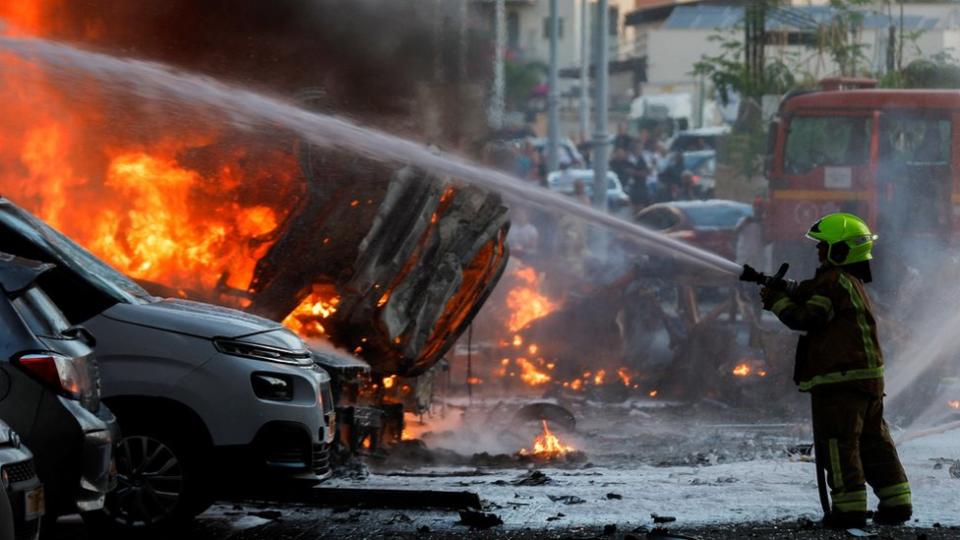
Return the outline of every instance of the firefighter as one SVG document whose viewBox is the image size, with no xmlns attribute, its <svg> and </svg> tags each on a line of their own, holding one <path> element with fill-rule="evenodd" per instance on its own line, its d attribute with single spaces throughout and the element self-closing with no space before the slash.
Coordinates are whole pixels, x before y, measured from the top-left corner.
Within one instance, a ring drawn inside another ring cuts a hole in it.
<svg viewBox="0 0 960 540">
<path fill-rule="evenodd" d="M 866 483 L 870 484 L 879 500 L 879 506 L 873 517 L 874 523 L 894 525 L 907 521 L 912 515 L 911 493 L 908 481 L 883 417 L 883 359 L 877 337 L 876 320 L 863 284 L 872 281 L 869 262 L 875 237 L 863 220 L 849 213 L 833 213 L 822 218 L 811 227 L 806 236 L 816 241 L 820 265 L 812 279 L 800 283 L 790 293 L 766 287 L 761 290 L 764 308 L 772 312 L 788 327 L 805 333 L 798 343 L 794 380 L 802 391 L 811 393 L 815 451 L 826 472 L 832 496 L 832 510 L 824 519 L 824 526 L 842 528 L 865 526 L 867 507 Z"/>
</svg>

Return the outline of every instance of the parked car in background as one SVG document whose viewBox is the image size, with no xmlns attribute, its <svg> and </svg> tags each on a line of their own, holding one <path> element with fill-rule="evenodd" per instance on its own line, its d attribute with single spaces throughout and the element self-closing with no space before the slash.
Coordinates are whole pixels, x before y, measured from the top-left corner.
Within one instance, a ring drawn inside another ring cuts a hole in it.
<svg viewBox="0 0 960 540">
<path fill-rule="evenodd" d="M 0 198 L 0 248 L 58 265 L 39 280 L 53 299 L 61 305 L 71 324 L 82 324 L 97 336 L 104 400 L 116 414 L 124 434 L 118 445 L 118 486 L 108 499 L 103 514 L 87 516 L 100 523 L 136 527 L 158 527 L 182 522 L 207 509 L 213 497 L 279 480 L 318 481 L 330 476 L 329 447 L 334 435 L 335 420 L 329 375 L 314 362 L 312 352 L 297 335 L 275 322 L 235 310 L 184 300 L 157 298 L 65 236 L 7 200 Z"/>
<path fill-rule="evenodd" d="M 118 434 L 115 420 L 109 410 L 101 404 L 98 369 L 92 349 L 93 337 L 81 326 L 71 325 L 39 285 L 39 279 L 53 270 L 53 265 L 24 259 L 0 252 L 0 324 L 4 330 L 0 367 L 0 415 L 23 439 L 35 455 L 38 476 L 43 483 L 46 505 L 46 524 L 53 524 L 57 516 L 78 511 L 94 511 L 103 508 L 105 495 L 114 486 L 113 465 L 113 445 Z M 35 515 L 37 501 L 33 500 L 28 512 Z M 29 471 L 17 471 L 17 478 L 29 475 Z M 1 469 L 7 476 L 13 470 Z"/>
<path fill-rule="evenodd" d="M 0 540 L 34 540 L 39 536 L 40 522 L 44 512 L 44 491 L 37 475 L 32 453 L 23 443 L 19 435 L 0 419 Z M 5 536 L 5 530 L 7 534 L 12 533 L 9 537 Z"/>
<path fill-rule="evenodd" d="M 679 132 L 670 139 L 668 146 L 669 153 L 709 150 L 716 150 L 717 148 L 719 139 L 730 132 L 730 128 L 726 126 L 715 127 L 699 128 Z"/>
<path fill-rule="evenodd" d="M 635 218 L 638 223 L 648 228 L 659 231 L 732 260 L 735 259 L 736 243 L 739 231 L 753 214 L 753 206 L 730 200 L 713 199 L 704 201 L 677 201 L 654 204 L 640 211 Z"/>
<path fill-rule="evenodd" d="M 592 197 L 594 172 L 590 169 L 568 169 L 552 172 L 548 175 L 547 184 L 549 189 L 565 195 L 574 195 L 577 181 L 582 183 L 587 197 Z M 630 199 L 616 174 L 612 172 L 607 172 L 607 197 L 609 210 L 613 213 L 618 213 L 630 207 Z"/>
</svg>

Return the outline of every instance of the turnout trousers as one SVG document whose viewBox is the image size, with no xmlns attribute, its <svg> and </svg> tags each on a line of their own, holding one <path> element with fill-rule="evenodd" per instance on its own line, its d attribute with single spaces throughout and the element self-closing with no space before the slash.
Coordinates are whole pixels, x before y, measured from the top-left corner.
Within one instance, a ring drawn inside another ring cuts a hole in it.
<svg viewBox="0 0 960 540">
<path fill-rule="evenodd" d="M 828 483 L 831 489 L 832 512 L 852 515 L 865 515 L 867 508 L 866 483 L 872 487 L 879 500 L 878 512 L 889 512 L 909 516 L 912 510 L 911 494 L 909 484 L 883 416 L 883 397 L 876 397 L 862 391 L 827 385 L 812 392 L 812 416 L 817 459 L 827 472 Z"/>
</svg>

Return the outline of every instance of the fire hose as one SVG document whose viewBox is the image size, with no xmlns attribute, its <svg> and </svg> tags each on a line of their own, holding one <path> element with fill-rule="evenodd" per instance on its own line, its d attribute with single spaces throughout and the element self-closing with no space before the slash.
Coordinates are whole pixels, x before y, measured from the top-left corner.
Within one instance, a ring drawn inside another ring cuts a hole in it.
<svg viewBox="0 0 960 540">
<path fill-rule="evenodd" d="M 820 454 L 816 448 L 816 444 L 814 444 L 814 448 L 816 472 L 819 499 L 823 512 L 825 518 L 829 516 L 831 512 L 831 503 L 828 492 L 828 486 L 826 480 L 826 467 L 822 464 Z"/>
</svg>

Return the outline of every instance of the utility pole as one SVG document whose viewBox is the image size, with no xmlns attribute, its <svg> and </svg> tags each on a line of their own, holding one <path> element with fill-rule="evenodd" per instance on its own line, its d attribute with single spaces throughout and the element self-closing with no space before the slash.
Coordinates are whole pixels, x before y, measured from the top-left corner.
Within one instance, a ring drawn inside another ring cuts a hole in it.
<svg viewBox="0 0 960 540">
<path fill-rule="evenodd" d="M 594 143 L 594 161 L 593 204 L 596 209 L 607 210 L 607 177 L 609 153 L 609 140 L 607 124 L 608 104 L 608 74 L 609 52 L 608 40 L 609 32 L 609 19 L 608 0 L 598 0 L 598 49 L 596 68 L 596 92 L 595 105 L 596 113 Z"/>
<path fill-rule="evenodd" d="M 589 136 L 589 66 L 590 62 L 589 53 L 589 0 L 580 0 L 580 56 L 581 60 L 580 73 L 580 105 L 579 109 L 580 131 L 580 136 L 582 141 L 586 142 Z"/>
<path fill-rule="evenodd" d="M 502 128 L 505 105 L 505 78 L 504 69 L 506 38 L 506 11 L 505 0 L 495 0 L 495 50 L 493 87 L 488 117 L 490 126 L 495 129 Z"/>
<path fill-rule="evenodd" d="M 462 89 L 467 79 L 468 72 L 467 68 L 469 40 L 468 37 L 468 0 L 460 0 L 458 21 L 459 25 L 458 32 L 459 41 L 458 46 L 458 82 Z"/>
<path fill-rule="evenodd" d="M 547 101 L 548 115 L 547 167 L 548 173 L 559 169 L 558 157 L 559 130 L 558 103 L 559 99 L 558 92 L 558 43 L 559 21 L 557 4 L 558 0 L 549 0 L 549 26 L 550 30 L 549 41 L 549 72 Z"/>
</svg>

